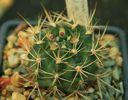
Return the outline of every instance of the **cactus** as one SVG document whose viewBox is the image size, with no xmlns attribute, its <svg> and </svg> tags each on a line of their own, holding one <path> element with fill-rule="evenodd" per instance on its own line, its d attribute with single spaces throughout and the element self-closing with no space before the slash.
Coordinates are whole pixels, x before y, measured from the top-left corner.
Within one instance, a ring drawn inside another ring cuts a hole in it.
<svg viewBox="0 0 128 100">
<path fill-rule="evenodd" d="M 111 41 L 103 42 L 106 29 L 102 33 L 99 31 L 98 35 L 93 27 L 92 18 L 94 14 L 88 19 L 88 23 L 84 26 L 78 25 L 74 20 L 70 20 L 66 17 L 60 14 L 53 12 L 53 14 L 49 13 L 45 9 L 46 19 L 43 20 L 40 18 L 36 27 L 34 27 L 25 20 L 29 25 L 32 32 L 30 35 L 32 41 L 25 42 L 25 40 L 22 33 L 18 35 L 18 39 L 21 43 L 24 50 L 24 52 L 20 53 L 21 61 L 21 67 L 25 69 L 25 73 L 21 73 L 21 77 L 22 77 L 25 83 L 29 84 L 29 86 L 33 87 L 28 97 L 27 96 L 28 100 L 34 92 L 38 91 L 37 95 L 41 98 L 45 97 L 48 98 L 52 97 L 56 97 L 60 99 L 64 98 L 66 100 L 70 98 L 75 98 L 72 100 L 93 100 L 98 99 L 105 100 L 109 100 L 114 97 L 117 99 L 122 93 L 119 87 L 115 85 L 111 85 L 115 83 L 110 83 L 109 79 L 115 81 L 112 77 L 113 72 L 110 67 L 113 69 L 117 67 L 115 63 L 113 64 L 114 61 L 110 55 Z M 108 61 L 113 62 L 107 66 L 106 64 Z M 31 31 L 25 31 L 29 33 Z"/>
</svg>

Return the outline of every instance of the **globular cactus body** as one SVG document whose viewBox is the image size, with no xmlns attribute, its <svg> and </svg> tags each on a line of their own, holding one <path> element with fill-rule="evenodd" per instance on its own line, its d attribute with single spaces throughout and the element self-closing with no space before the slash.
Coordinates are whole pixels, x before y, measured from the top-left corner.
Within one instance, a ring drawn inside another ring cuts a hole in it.
<svg viewBox="0 0 128 100">
<path fill-rule="evenodd" d="M 93 100 L 99 98 L 103 100 L 109 100 L 105 93 L 107 93 L 112 97 L 117 93 L 121 93 L 119 88 L 114 88 L 117 86 L 111 86 L 110 79 L 112 82 L 112 70 L 116 64 L 115 63 L 109 64 L 109 67 L 104 64 L 107 61 L 114 60 L 110 55 L 109 51 L 112 46 L 111 45 L 110 41 L 104 42 L 104 36 L 105 30 L 101 35 L 100 30 L 97 34 L 92 26 L 91 17 L 88 23 L 84 26 L 78 25 L 74 20 L 72 21 L 68 19 L 60 14 L 54 13 L 54 15 L 49 14 L 45 11 L 47 18 L 48 19 L 41 22 L 41 19 L 40 19 L 37 26 L 33 28 L 30 24 L 30 29 L 26 31 L 30 34 L 30 37 L 27 36 L 27 38 L 22 36 L 22 33 L 20 34 L 18 39 L 21 46 L 24 51 L 20 53 L 21 59 L 21 66 L 25 69 L 25 73 L 21 74 L 24 78 L 23 79 L 30 84 L 33 88 L 32 92 L 30 94 L 27 98 L 28 98 L 32 95 L 34 91 L 38 90 L 39 94 L 37 95 L 43 98 L 43 94 L 42 91 L 45 91 L 45 96 L 49 98 L 49 97 L 53 96 L 61 99 L 64 98 L 67 100 L 68 98 L 75 97 L 75 100 L 80 100 L 78 99 L 84 98 L 84 100 Z M 113 94 L 109 94 L 110 90 L 114 90 Z M 27 40 L 26 44 L 23 40 Z M 31 40 L 29 42 L 28 38 Z"/>
</svg>

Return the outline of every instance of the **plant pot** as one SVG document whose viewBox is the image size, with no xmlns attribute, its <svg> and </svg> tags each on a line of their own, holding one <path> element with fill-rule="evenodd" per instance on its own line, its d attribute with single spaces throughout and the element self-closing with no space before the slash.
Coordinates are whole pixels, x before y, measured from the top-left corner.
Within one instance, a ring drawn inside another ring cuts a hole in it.
<svg viewBox="0 0 128 100">
<path fill-rule="evenodd" d="M 128 71 L 127 73 L 128 69 L 128 58 L 127 49 L 126 40 L 125 33 L 120 29 L 116 27 L 109 26 L 106 31 L 106 33 L 112 34 L 117 36 L 119 39 L 120 50 L 122 54 L 123 58 L 123 76 L 124 92 L 124 100 L 128 100 L 128 94 L 127 96 L 128 92 L 128 85 L 127 83 L 128 79 L 127 75 L 128 77 Z M 4 74 L 3 73 L 3 69 L 2 65 L 4 64 L 2 64 L 3 60 L 2 62 L 3 58 L 2 60 L 3 54 L 3 50 L 6 43 L 6 37 L 8 36 L 9 30 L 11 30 L 15 28 L 21 21 L 11 20 L 13 21 L 8 21 L 4 23 L 1 27 L 0 32 L 0 67 L 1 65 L 0 70 L 0 75 Z M 100 29 L 102 32 L 105 28 L 105 26 L 98 26 L 93 28 L 97 29 L 95 30 Z M 35 24 L 35 22 L 30 22 L 33 24 Z"/>
</svg>

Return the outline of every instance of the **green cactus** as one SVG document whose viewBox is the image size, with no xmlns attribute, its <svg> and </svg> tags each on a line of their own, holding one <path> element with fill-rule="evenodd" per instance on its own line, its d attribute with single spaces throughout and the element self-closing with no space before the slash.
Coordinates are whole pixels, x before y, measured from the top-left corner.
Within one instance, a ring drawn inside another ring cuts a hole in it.
<svg viewBox="0 0 128 100">
<path fill-rule="evenodd" d="M 60 98 L 64 98 L 66 99 L 70 97 L 75 96 L 76 100 L 80 99 L 78 98 L 82 98 L 85 100 L 92 100 L 97 99 L 108 100 L 111 98 L 105 98 L 106 93 L 107 94 L 111 96 L 110 90 L 114 90 L 114 94 L 111 95 L 117 95 L 115 94 L 120 93 L 121 93 L 120 90 L 115 87 L 111 86 L 111 83 L 107 82 L 107 78 L 111 78 L 110 76 L 112 73 L 110 69 L 104 65 L 104 61 L 107 61 L 107 58 L 111 58 L 109 56 L 108 48 L 110 47 L 109 42 L 109 41 L 102 45 L 101 46 L 100 42 L 104 36 L 105 30 L 101 35 L 99 30 L 99 34 L 95 33 L 93 26 L 92 27 L 91 16 L 88 24 L 84 26 L 79 25 L 72 20 L 70 20 L 60 14 L 54 13 L 53 15 L 49 14 L 45 9 L 46 17 L 47 15 L 47 20 L 43 21 L 44 22 L 42 24 L 40 19 L 38 26 L 40 30 L 35 33 L 34 38 L 34 42 L 30 47 L 30 49 L 26 49 L 28 53 L 24 53 L 28 56 L 24 58 L 22 58 L 26 61 L 28 61 L 28 64 L 24 66 L 28 71 L 24 76 L 31 79 L 34 83 L 35 81 L 35 86 L 32 92 L 37 89 L 39 92 L 39 94 L 42 98 L 42 92 L 41 94 L 42 89 L 46 90 L 47 95 L 45 95 L 49 97 L 52 96 Z M 96 93 L 91 87 L 95 88 Z M 94 96 L 91 97 L 92 93 Z M 93 90 L 88 90 L 91 89 Z"/>
<path fill-rule="evenodd" d="M 85 24 L 85 26 L 79 25 L 74 19 L 70 20 L 66 17 L 64 15 L 53 12 L 54 13 L 49 13 L 44 9 L 46 15 L 46 19 L 39 18 L 37 26 L 33 26 L 25 19 L 24 19 L 26 23 L 30 26 L 27 30 L 18 33 L 18 39 L 14 40 L 14 36 L 9 37 L 8 40 L 12 39 L 11 40 L 7 45 L 5 49 L 5 59 L 6 59 L 6 52 L 15 44 L 15 45 L 11 50 L 13 53 L 9 59 L 15 57 L 20 57 L 16 63 L 11 63 L 11 68 L 15 71 L 20 73 L 20 76 L 16 74 L 12 75 L 12 76 L 16 84 L 15 86 L 21 86 L 22 83 L 26 91 L 31 91 L 27 97 L 27 99 L 32 98 L 35 93 L 36 97 L 45 98 L 48 100 L 55 100 L 52 98 L 57 98 L 61 100 L 107 100 L 118 99 L 122 100 L 123 91 L 122 88 L 122 80 L 120 76 L 122 75 L 121 69 L 122 68 L 118 66 L 122 66 L 121 61 L 122 58 L 118 48 L 116 39 L 111 36 L 105 35 L 106 29 L 102 32 L 99 30 L 95 31 L 92 20 L 94 13 L 88 18 L 88 23 Z M 4 62 L 4 66 L 10 66 L 10 65 L 7 63 L 11 61 L 5 60 Z M 18 41 L 20 45 L 20 49 L 16 50 L 15 48 L 19 48 L 18 42 L 16 45 L 15 42 Z M 7 75 L 11 75 L 7 69 Z M 14 43 L 10 43 L 13 40 Z M 19 68 L 15 68 L 16 65 Z M 21 85 L 17 84 L 21 82 Z"/>
</svg>

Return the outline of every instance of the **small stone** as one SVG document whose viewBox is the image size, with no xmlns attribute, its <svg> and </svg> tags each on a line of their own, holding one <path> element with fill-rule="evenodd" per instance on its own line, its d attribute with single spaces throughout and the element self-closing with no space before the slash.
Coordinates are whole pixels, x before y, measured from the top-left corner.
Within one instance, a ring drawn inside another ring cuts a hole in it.
<svg viewBox="0 0 128 100">
<path fill-rule="evenodd" d="M 17 50 L 16 48 L 11 48 L 13 49 L 9 49 L 7 53 L 8 58 L 11 54 L 12 55 L 16 54 Z"/>
<path fill-rule="evenodd" d="M 17 39 L 16 35 L 13 34 L 13 35 L 8 36 L 7 40 L 9 41 L 7 42 L 15 43 L 16 39 Z"/>
<path fill-rule="evenodd" d="M 6 97 L 7 93 L 7 90 L 5 89 L 3 89 L 1 93 L 2 95 L 2 96 Z"/>
<path fill-rule="evenodd" d="M 95 91 L 94 88 L 90 87 L 88 90 L 88 93 L 93 93 Z"/>
<path fill-rule="evenodd" d="M 9 68 L 4 71 L 5 75 L 9 76 L 12 75 L 12 70 L 13 69 Z"/>
<path fill-rule="evenodd" d="M 25 97 L 28 97 L 30 93 L 27 89 L 26 91 L 23 92 L 25 93 L 23 93 Z"/>
<path fill-rule="evenodd" d="M 111 41 L 115 40 L 115 36 L 110 34 L 105 34 L 103 38 L 105 41 Z"/>
<path fill-rule="evenodd" d="M 109 52 L 109 56 L 114 59 L 115 59 L 118 54 L 119 56 L 119 51 L 117 47 L 114 47 L 110 48 Z"/>
<path fill-rule="evenodd" d="M 12 95 L 12 100 L 26 100 L 26 97 L 23 95 L 17 92 L 13 92 Z"/>
<path fill-rule="evenodd" d="M 109 43 L 113 43 L 111 42 L 115 41 L 115 36 L 114 36 L 110 34 L 105 34 L 102 39 L 100 39 L 99 43 L 101 46 L 107 43 L 108 42 Z"/>
<path fill-rule="evenodd" d="M 17 55 L 11 54 L 13 55 L 9 55 L 8 60 L 8 66 L 12 68 L 16 67 L 19 63 L 20 61 L 18 55 Z"/>
<path fill-rule="evenodd" d="M 122 66 L 123 60 L 124 59 L 120 56 L 118 56 L 117 55 L 116 60 L 117 65 Z"/>
<path fill-rule="evenodd" d="M 9 41 L 10 42 L 8 42 L 6 47 L 8 48 L 6 49 L 10 49 L 13 48 L 13 43 Z"/>
</svg>

